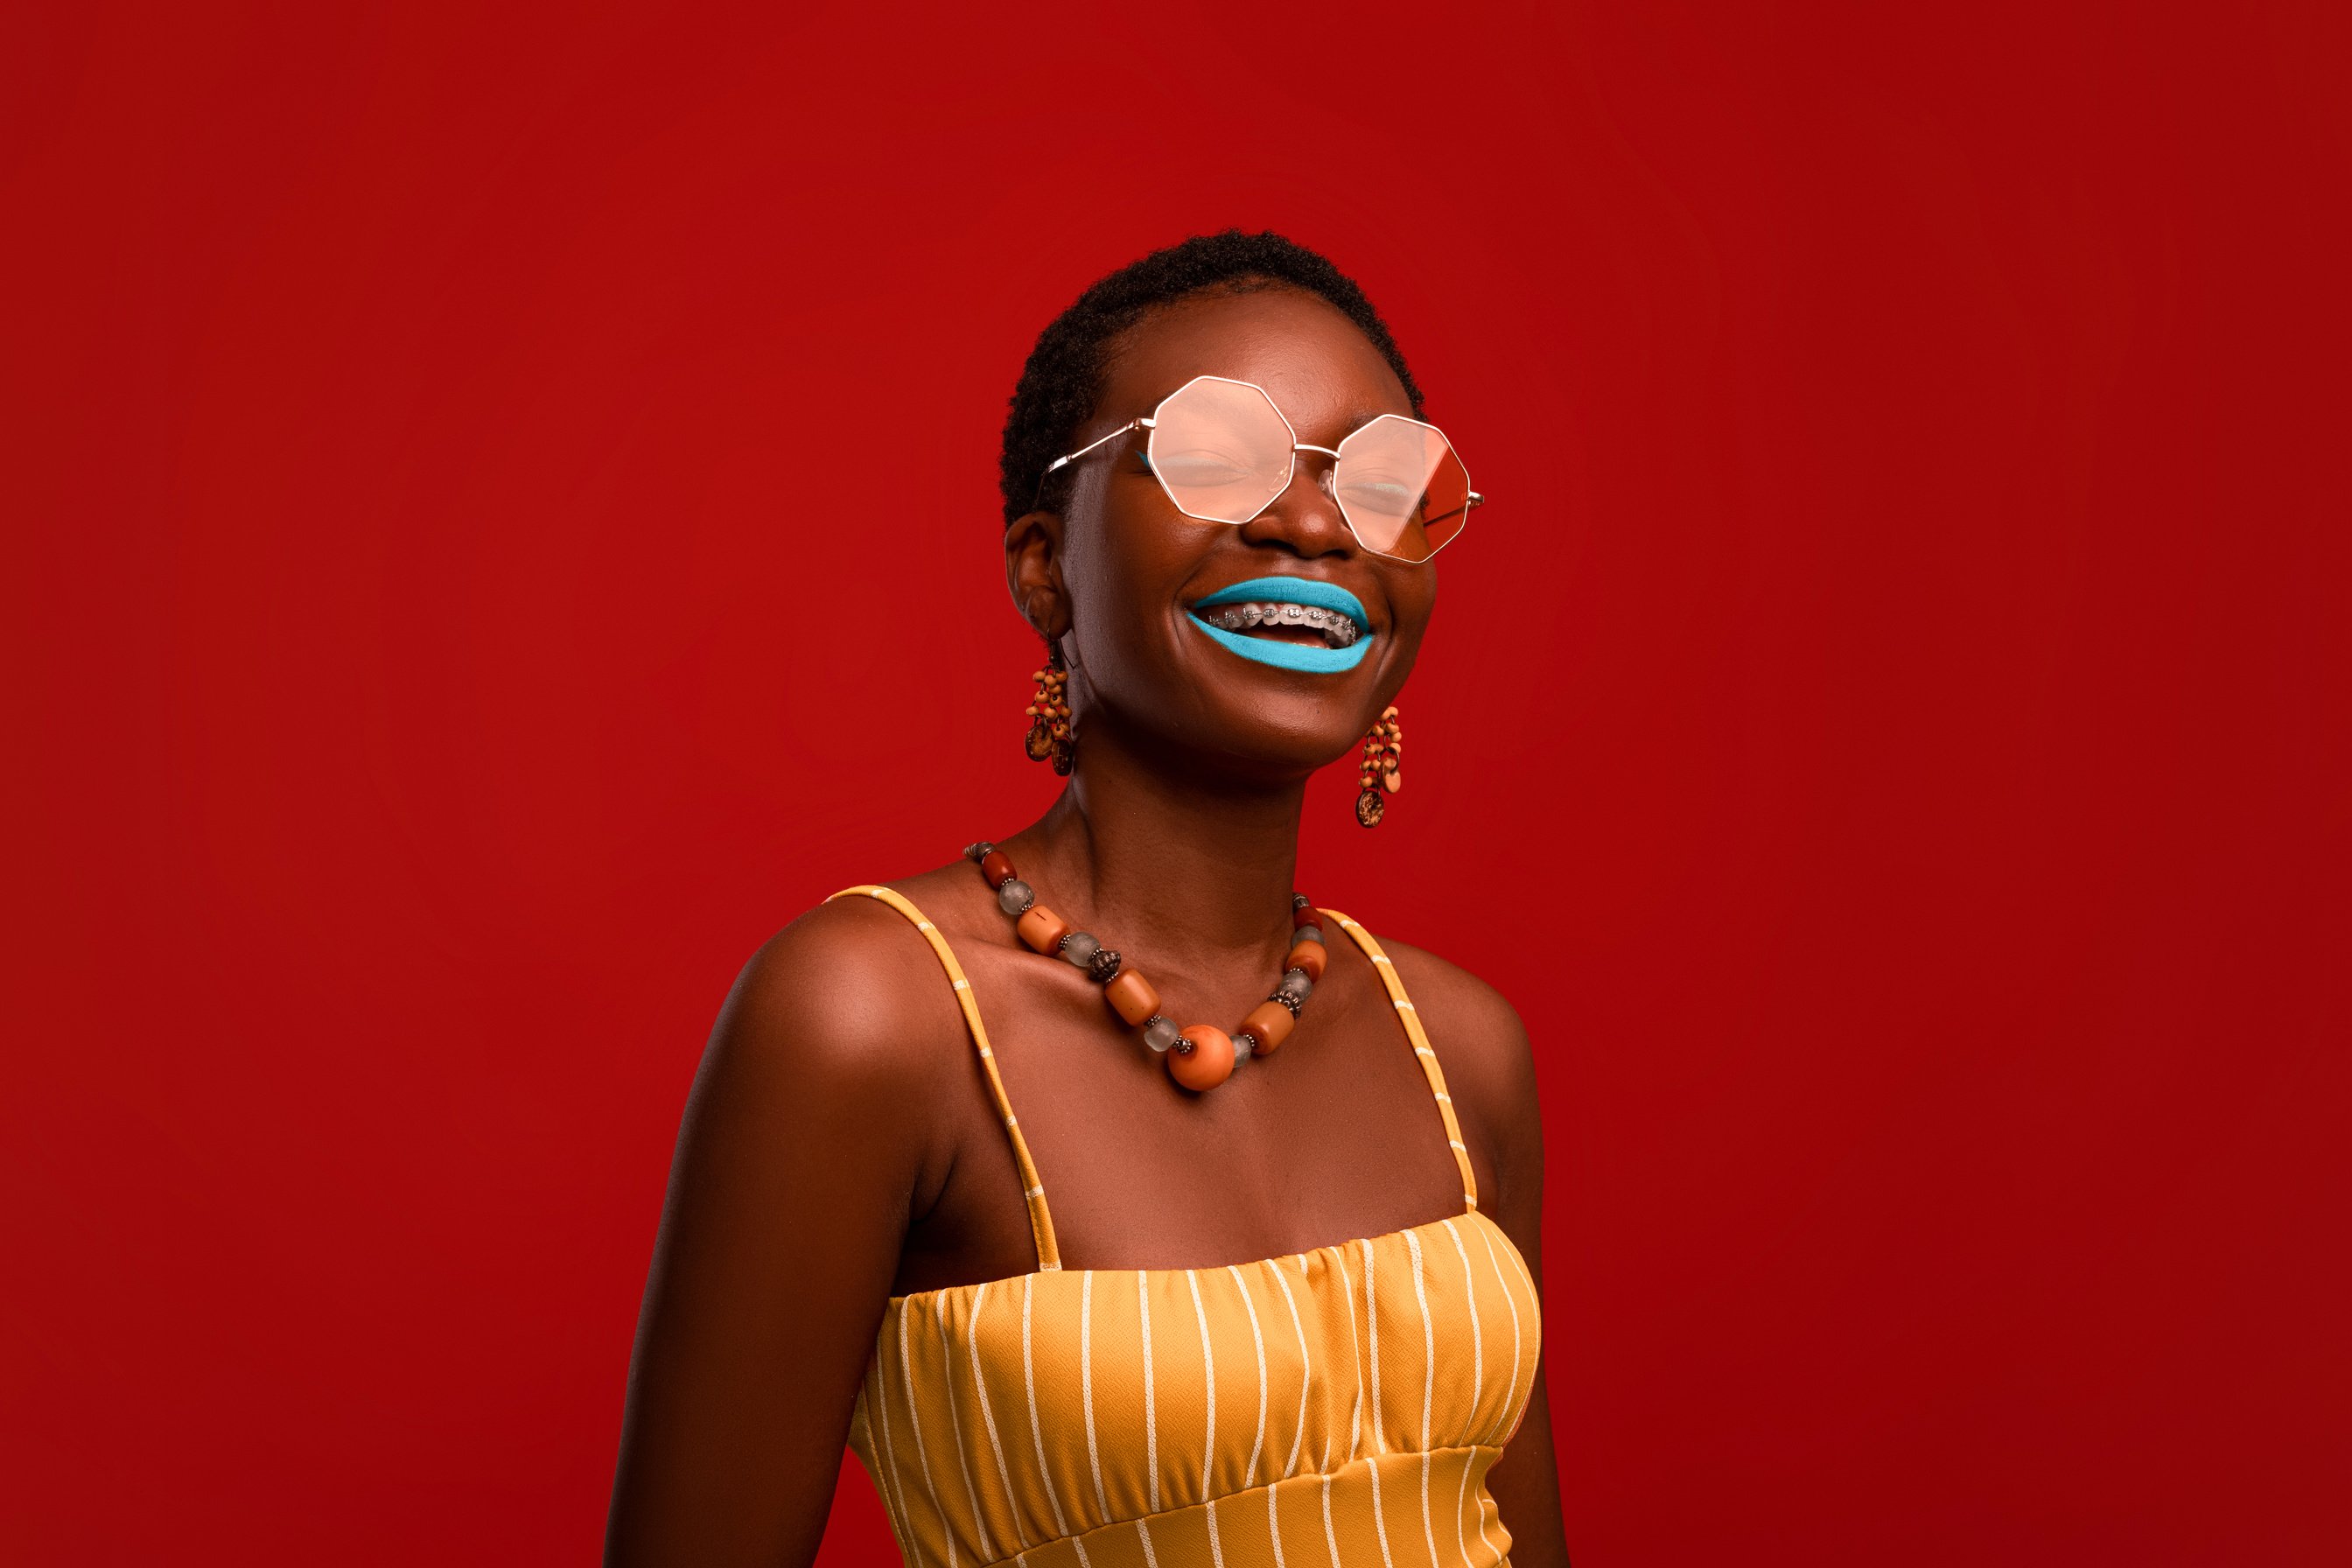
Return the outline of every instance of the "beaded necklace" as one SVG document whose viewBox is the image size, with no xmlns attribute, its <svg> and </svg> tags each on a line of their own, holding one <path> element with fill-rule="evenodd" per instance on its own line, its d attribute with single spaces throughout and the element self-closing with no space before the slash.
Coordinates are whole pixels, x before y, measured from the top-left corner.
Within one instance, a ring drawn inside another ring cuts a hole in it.
<svg viewBox="0 0 2352 1568">
<path fill-rule="evenodd" d="M 1106 1001 L 1127 1025 L 1139 1030 L 1146 1047 L 1164 1058 L 1170 1076 L 1182 1088 L 1202 1093 L 1223 1082 L 1239 1063 L 1275 1052 L 1288 1036 L 1328 958 L 1315 909 L 1304 894 L 1293 894 L 1294 930 L 1284 974 L 1270 996 L 1249 1013 L 1232 1035 L 1207 1024 L 1179 1027 L 1159 1013 L 1160 995 L 1138 971 L 1122 966 L 1120 955 L 1090 934 L 1075 929 L 1036 900 L 1034 889 L 1018 877 L 1010 859 L 991 842 L 971 844 L 964 852 L 996 892 L 1001 910 L 1016 920 L 1016 933 L 1024 943 L 1042 955 L 1061 957 L 1103 986 Z"/>
</svg>

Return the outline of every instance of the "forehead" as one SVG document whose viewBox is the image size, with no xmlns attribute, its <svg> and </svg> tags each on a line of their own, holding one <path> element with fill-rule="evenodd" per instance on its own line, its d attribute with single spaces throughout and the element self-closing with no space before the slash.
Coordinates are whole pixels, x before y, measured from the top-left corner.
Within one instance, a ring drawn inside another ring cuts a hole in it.
<svg viewBox="0 0 2352 1568">
<path fill-rule="evenodd" d="M 1192 377 L 1206 374 L 1255 383 L 1268 392 L 1305 440 L 1335 440 L 1372 415 L 1413 413 L 1403 387 L 1383 356 L 1351 321 L 1320 298 L 1286 287 L 1239 294 L 1211 293 L 1184 300 L 1153 310 L 1126 334 L 1111 362 L 1098 414 L 1121 420 L 1141 415 Z"/>
</svg>

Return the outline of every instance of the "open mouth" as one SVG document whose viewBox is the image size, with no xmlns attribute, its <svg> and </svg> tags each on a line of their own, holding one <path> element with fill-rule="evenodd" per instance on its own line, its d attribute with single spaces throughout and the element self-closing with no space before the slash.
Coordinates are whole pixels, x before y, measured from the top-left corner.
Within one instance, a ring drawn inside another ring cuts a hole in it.
<svg viewBox="0 0 2352 1568">
<path fill-rule="evenodd" d="M 1345 614 L 1318 606 L 1280 602 L 1248 602 L 1226 605 L 1202 613 L 1202 618 L 1213 626 L 1257 638 L 1338 648 L 1352 646 L 1361 633 L 1355 621 Z"/>
<path fill-rule="evenodd" d="M 1265 576 L 1236 583 L 1197 600 L 1186 609 L 1191 621 L 1214 641 L 1244 658 L 1285 669 L 1312 673 L 1338 673 L 1356 667 L 1375 639 L 1368 615 L 1357 595 L 1326 580 L 1288 576 Z"/>
</svg>

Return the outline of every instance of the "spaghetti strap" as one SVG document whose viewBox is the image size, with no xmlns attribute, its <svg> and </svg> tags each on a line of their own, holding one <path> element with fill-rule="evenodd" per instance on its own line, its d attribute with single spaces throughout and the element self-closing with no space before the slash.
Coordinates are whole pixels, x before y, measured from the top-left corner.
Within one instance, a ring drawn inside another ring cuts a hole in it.
<svg viewBox="0 0 2352 1568">
<path fill-rule="evenodd" d="M 1057 1246 L 1044 1190 L 997 1068 L 994 1055 L 966 977 L 947 942 L 915 905 L 894 889 L 877 885 L 860 885 L 839 891 L 826 900 L 856 895 L 867 896 L 890 907 L 908 919 L 927 940 L 949 976 L 980 1058 L 992 1096 L 1007 1132 L 1021 1180 L 1041 1272 L 1060 1269 Z"/>
<path fill-rule="evenodd" d="M 1318 911 L 1336 921 L 1369 957 L 1387 990 L 1430 1086 L 1463 1184 L 1465 1210 L 1475 1211 L 1478 1205 L 1475 1175 L 1438 1059 L 1391 961 L 1369 931 L 1339 910 L 1325 908 Z"/>
</svg>

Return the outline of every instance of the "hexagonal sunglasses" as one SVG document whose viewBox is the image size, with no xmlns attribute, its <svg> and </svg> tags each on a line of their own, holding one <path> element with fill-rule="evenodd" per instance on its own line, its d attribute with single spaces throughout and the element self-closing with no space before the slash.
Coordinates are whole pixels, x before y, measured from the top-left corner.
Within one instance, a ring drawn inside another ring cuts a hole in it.
<svg viewBox="0 0 2352 1568">
<path fill-rule="evenodd" d="M 1301 451 L 1332 458 L 1328 488 L 1354 537 L 1371 553 L 1410 563 L 1426 562 L 1461 533 L 1470 510 L 1483 503 L 1449 439 L 1433 426 L 1399 415 L 1381 415 L 1345 437 L 1336 449 L 1302 443 L 1269 395 L 1255 383 L 1201 374 L 1169 395 L 1151 412 L 1048 464 L 1044 478 L 1139 427 L 1150 432 L 1144 452 L 1150 468 L 1178 511 L 1199 521 L 1237 525 L 1255 520 L 1289 487 Z"/>
</svg>

